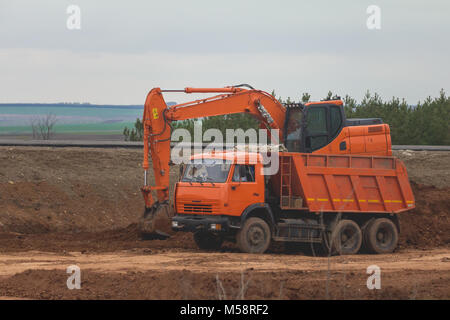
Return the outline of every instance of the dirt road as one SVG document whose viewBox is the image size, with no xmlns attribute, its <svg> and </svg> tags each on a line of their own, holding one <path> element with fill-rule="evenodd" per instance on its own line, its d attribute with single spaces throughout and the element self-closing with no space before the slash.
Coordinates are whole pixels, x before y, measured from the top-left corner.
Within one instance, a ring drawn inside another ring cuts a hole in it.
<svg viewBox="0 0 450 320">
<path fill-rule="evenodd" d="M 303 253 L 287 254 L 282 245 L 273 245 L 265 255 L 240 254 L 233 244 L 227 244 L 218 252 L 205 252 L 197 249 L 190 234 L 177 234 L 169 240 L 142 241 L 137 237 L 136 223 L 143 206 L 139 188 L 142 182 L 141 152 L 137 150 L 114 149 L 42 148 L 14 148 L 0 147 L 0 297 L 51 299 L 213 299 L 221 298 L 278 299 L 429 299 L 450 299 L 450 153 L 433 152 L 398 152 L 397 156 L 405 161 L 416 198 L 417 208 L 400 216 L 401 232 L 399 249 L 393 255 L 360 255 L 341 257 L 317 257 Z M 69 291 L 66 284 L 68 276 L 65 268 L 74 264 L 81 268 L 82 289 Z M 381 290 L 368 290 L 366 283 L 369 275 L 365 272 L 370 264 L 381 267 Z M 171 174 L 175 179 L 177 171 L 175 167 Z"/>
<path fill-rule="evenodd" d="M 109 253 L 90 253 L 72 252 L 63 255 L 36 251 L 4 254 L 0 254 L 0 296 L 10 296 L 30 298 L 82 298 L 183 299 L 217 299 L 225 296 L 229 299 L 244 298 L 298 299 L 307 298 L 319 299 L 330 298 L 337 299 L 348 298 L 429 299 L 450 299 L 450 249 L 438 249 L 426 251 L 414 250 L 407 250 L 391 255 L 359 255 L 348 257 L 318 257 L 278 254 L 253 255 L 230 252 L 212 253 L 185 251 L 153 252 L 147 249 L 131 251 L 120 251 Z M 69 275 L 65 270 L 73 264 L 81 268 L 81 290 L 68 290 L 66 282 Z M 369 290 L 366 283 L 369 276 L 366 272 L 370 265 L 377 265 L 381 271 L 381 290 Z"/>
<path fill-rule="evenodd" d="M 92 253 L 70 252 L 63 255 L 45 252 L 33 251 L 4 254 L 0 254 L 0 276 L 10 276 L 30 269 L 53 270 L 65 270 L 70 265 L 77 265 L 83 269 L 101 273 L 134 271 L 138 272 L 153 271 L 180 271 L 187 270 L 198 273 L 209 273 L 240 272 L 244 270 L 251 270 L 256 272 L 303 271 L 324 271 L 328 269 L 328 257 L 298 255 L 276 254 L 254 255 L 241 253 L 223 252 L 196 252 L 192 251 L 154 252 L 145 249 L 132 251 L 120 251 L 108 253 Z M 424 271 L 436 270 L 445 271 L 450 271 L 450 249 L 444 248 L 426 251 L 409 250 L 387 255 L 357 255 L 349 257 L 330 257 L 331 269 L 336 271 L 364 271 L 371 264 L 377 265 L 385 272 L 397 272 L 405 270 Z"/>
</svg>

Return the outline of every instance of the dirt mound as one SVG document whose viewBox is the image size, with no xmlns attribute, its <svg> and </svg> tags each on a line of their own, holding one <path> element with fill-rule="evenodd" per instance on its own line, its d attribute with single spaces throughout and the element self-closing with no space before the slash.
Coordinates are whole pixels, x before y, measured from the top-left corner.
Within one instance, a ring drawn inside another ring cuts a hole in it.
<svg viewBox="0 0 450 320">
<path fill-rule="evenodd" d="M 90 232 L 68 233 L 56 232 L 39 234 L 0 233 L 0 252 L 13 252 L 35 250 L 51 252 L 80 252 L 84 253 L 95 252 L 111 252 L 119 250 L 137 250 L 141 249 L 146 250 L 159 251 L 167 249 L 176 250 L 196 249 L 191 233 L 177 233 L 168 240 L 141 240 L 138 236 L 138 232 L 136 224 L 132 224 L 125 228 L 104 231 L 102 232 Z"/>
<path fill-rule="evenodd" d="M 450 245 L 450 219 L 449 215 L 450 209 L 450 188 L 440 189 L 433 186 L 428 186 L 412 183 L 412 186 L 416 201 L 416 209 L 399 215 L 401 229 L 400 236 L 400 245 L 403 247 L 424 248 L 428 248 L 446 245 Z"/>
<path fill-rule="evenodd" d="M 140 241 L 137 237 L 136 223 L 143 212 L 143 200 L 139 190 L 142 182 L 141 151 L 124 149 L 42 148 L 23 147 L 19 148 L 0 147 L 0 233 L 0 250 L 21 250 L 80 251 L 84 250 L 107 251 L 134 248 L 170 248 L 191 249 L 195 247 L 190 235 L 177 234 L 168 241 L 154 240 L 154 245 L 147 241 Z M 417 205 L 415 210 L 400 215 L 401 230 L 400 243 L 401 247 L 427 248 L 449 244 L 450 227 L 449 223 L 450 195 L 449 171 L 450 153 L 442 152 L 402 152 L 395 153 L 407 166 L 410 179 L 420 184 L 412 183 Z M 174 166 L 171 170 L 172 189 L 179 170 Z M 149 179 L 153 179 L 150 170 Z"/>
<path fill-rule="evenodd" d="M 35 250 L 58 252 L 109 252 L 117 250 L 143 249 L 160 250 L 198 250 L 192 239 L 192 233 L 177 233 L 167 240 L 140 240 L 136 223 L 131 223 L 127 227 L 95 232 L 82 231 L 74 232 L 47 232 L 52 230 L 51 225 L 45 226 L 37 220 L 34 224 L 32 220 L 22 221 L 18 218 L 11 226 L 16 226 L 15 230 L 22 231 L 22 233 L 14 232 L 8 232 L 0 233 L 0 252 Z M 450 188 L 441 189 L 431 186 L 426 186 L 412 183 L 413 190 L 416 198 L 416 209 L 399 215 L 401 229 L 400 236 L 400 248 L 419 248 L 423 249 L 450 245 L 450 221 L 448 212 L 450 212 Z M 234 246 L 228 243 L 223 250 L 233 250 Z M 62 199 L 61 201 L 71 201 Z"/>
<path fill-rule="evenodd" d="M 393 155 L 403 161 L 406 166 L 410 180 L 422 185 L 431 185 L 440 188 L 450 188 L 450 152 L 415 151 L 407 150 L 402 150 L 400 151 L 393 151 Z"/>
<path fill-rule="evenodd" d="M 140 188 L 143 181 L 142 154 L 141 150 L 115 149 L 50 148 L 12 148 L 0 147 L 0 232 L 36 233 L 59 232 L 75 232 L 88 231 L 95 232 L 127 227 L 131 223 L 137 222 L 143 211 L 143 201 Z M 170 173 L 174 182 L 178 173 L 174 167 Z M 149 171 L 149 180 L 153 174 Z"/>
<path fill-rule="evenodd" d="M 45 233 L 38 234 L 34 233 L 0 233 L 0 252 L 35 250 L 58 252 L 69 252 L 73 251 L 82 252 L 108 252 L 118 250 L 140 249 L 163 250 L 167 249 L 176 250 L 198 250 L 192 239 L 192 233 L 176 233 L 167 240 L 140 240 L 136 223 L 132 223 L 126 227 L 97 232 L 44 232 L 48 229 L 41 229 L 43 225 L 36 225 L 28 224 L 22 228 L 32 231 L 41 230 Z M 417 248 L 424 249 L 450 245 L 450 219 L 449 215 L 450 209 L 450 188 L 443 189 L 412 183 L 416 201 L 416 209 L 399 215 L 401 229 L 400 236 L 400 248 Z M 223 249 L 227 251 L 234 250 L 234 244 L 227 244 Z"/>
</svg>

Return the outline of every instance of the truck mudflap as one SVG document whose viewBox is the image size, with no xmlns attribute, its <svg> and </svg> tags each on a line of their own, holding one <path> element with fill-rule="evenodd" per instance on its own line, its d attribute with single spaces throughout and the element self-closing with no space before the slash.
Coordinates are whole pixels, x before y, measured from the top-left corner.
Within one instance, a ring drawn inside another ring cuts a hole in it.
<svg viewBox="0 0 450 320">
<path fill-rule="evenodd" d="M 221 232 L 227 232 L 232 227 L 228 217 L 218 216 L 205 215 L 177 214 L 172 219 L 172 231 L 194 232 L 204 230 L 204 231 Z"/>
</svg>

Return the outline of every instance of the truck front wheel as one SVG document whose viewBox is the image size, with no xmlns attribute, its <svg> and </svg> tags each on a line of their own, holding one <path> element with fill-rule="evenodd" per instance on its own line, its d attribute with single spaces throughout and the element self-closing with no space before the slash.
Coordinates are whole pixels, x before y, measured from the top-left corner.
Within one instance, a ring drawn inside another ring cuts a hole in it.
<svg viewBox="0 0 450 320">
<path fill-rule="evenodd" d="M 246 220 L 243 226 L 239 231 L 236 238 L 238 247 L 242 252 L 251 253 L 264 253 L 268 248 L 270 244 L 271 238 L 271 233 L 269 225 L 262 218 L 253 217 Z"/>
<path fill-rule="evenodd" d="M 218 235 L 205 231 L 198 231 L 194 233 L 193 237 L 195 242 L 200 249 L 205 250 L 216 250 L 221 248 L 223 242 L 223 238 Z"/>
<path fill-rule="evenodd" d="M 368 224 L 364 231 L 364 242 L 367 249 L 372 253 L 384 254 L 393 252 L 396 247 L 398 243 L 398 232 L 397 228 L 394 223 L 390 220 L 385 218 L 378 218 Z"/>
</svg>

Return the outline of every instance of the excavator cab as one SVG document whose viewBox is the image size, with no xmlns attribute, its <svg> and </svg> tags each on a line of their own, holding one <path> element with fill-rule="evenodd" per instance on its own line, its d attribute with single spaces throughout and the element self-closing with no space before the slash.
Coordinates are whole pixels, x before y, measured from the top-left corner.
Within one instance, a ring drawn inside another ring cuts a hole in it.
<svg viewBox="0 0 450 320">
<path fill-rule="evenodd" d="M 341 100 L 333 100 L 316 103 L 309 103 L 304 106 L 299 104 L 291 104 L 287 105 L 285 133 L 284 141 L 285 140 L 287 149 L 291 152 L 301 152 L 310 153 L 322 148 L 334 140 L 345 124 L 345 115 L 343 109 Z"/>
<path fill-rule="evenodd" d="M 390 147 L 389 127 L 383 124 L 382 120 L 377 118 L 365 119 L 346 119 L 342 100 L 327 100 L 319 102 L 303 104 L 286 104 L 286 113 L 284 139 L 286 148 L 291 152 L 313 153 L 325 153 L 340 154 L 377 152 L 388 155 Z M 375 146 L 376 150 L 367 148 L 366 143 Z M 354 146 L 352 151 L 352 142 Z"/>
</svg>

